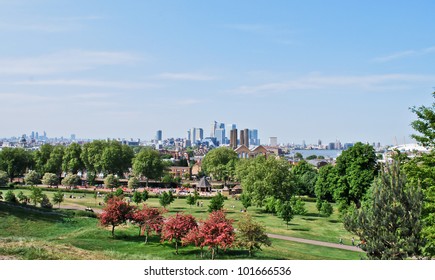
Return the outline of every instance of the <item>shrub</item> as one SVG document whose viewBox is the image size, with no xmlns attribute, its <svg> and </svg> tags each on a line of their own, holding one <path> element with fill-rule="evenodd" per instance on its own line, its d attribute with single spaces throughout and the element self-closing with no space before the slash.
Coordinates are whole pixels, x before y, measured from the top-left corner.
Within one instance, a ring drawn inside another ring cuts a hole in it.
<svg viewBox="0 0 435 280">
<path fill-rule="evenodd" d="M 8 202 L 13 203 L 17 203 L 17 199 L 13 191 L 10 190 L 6 192 L 5 197 L 5 201 Z"/>
</svg>

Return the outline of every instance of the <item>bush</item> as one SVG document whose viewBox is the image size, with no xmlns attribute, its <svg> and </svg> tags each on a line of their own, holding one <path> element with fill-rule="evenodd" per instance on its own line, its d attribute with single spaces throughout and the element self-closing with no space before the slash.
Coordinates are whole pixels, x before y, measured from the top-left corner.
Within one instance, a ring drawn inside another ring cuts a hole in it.
<svg viewBox="0 0 435 280">
<path fill-rule="evenodd" d="M 32 170 L 25 175 L 24 180 L 26 184 L 33 186 L 33 185 L 37 185 L 40 181 L 40 176 L 36 171 Z"/>
<path fill-rule="evenodd" d="M 304 215 L 308 212 L 307 211 L 305 208 L 305 204 L 300 198 L 292 197 L 291 202 L 292 209 L 294 214 L 297 215 Z"/>
<path fill-rule="evenodd" d="M 323 203 L 321 205 L 320 212 L 323 216 L 327 217 L 331 216 L 333 212 L 333 208 L 331 204 L 329 202 L 325 201 L 323 201 Z"/>
<path fill-rule="evenodd" d="M 41 203 L 40 202 L 42 208 L 48 209 L 52 209 L 53 207 L 53 206 L 46 194 L 43 194 L 42 198 Z"/>
<path fill-rule="evenodd" d="M 13 191 L 9 190 L 10 191 L 7 191 L 4 198 L 6 202 L 15 203 L 17 203 L 18 202 L 16 197 Z"/>
</svg>

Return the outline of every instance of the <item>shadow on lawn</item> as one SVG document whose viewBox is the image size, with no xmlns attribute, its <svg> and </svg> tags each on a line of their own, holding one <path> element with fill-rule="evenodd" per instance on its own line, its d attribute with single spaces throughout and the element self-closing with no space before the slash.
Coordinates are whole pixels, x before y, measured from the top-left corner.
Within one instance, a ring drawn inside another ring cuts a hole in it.
<svg viewBox="0 0 435 280">
<path fill-rule="evenodd" d="M 53 209 L 42 209 L 42 208 L 30 205 L 15 204 L 13 203 L 0 202 L 0 213 L 3 212 L 7 214 L 7 215 L 11 215 L 21 219 L 24 219 L 34 221 L 43 221 L 56 223 L 57 222 L 64 222 L 64 219 L 68 217 L 64 213 L 60 213 Z"/>
</svg>

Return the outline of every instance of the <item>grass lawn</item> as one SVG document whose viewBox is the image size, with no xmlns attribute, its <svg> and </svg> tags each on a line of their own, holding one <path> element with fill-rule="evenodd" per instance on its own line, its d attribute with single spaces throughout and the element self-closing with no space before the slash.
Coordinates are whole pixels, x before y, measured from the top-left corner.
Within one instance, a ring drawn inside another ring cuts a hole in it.
<svg viewBox="0 0 435 280">
<path fill-rule="evenodd" d="M 58 210 L 54 207 L 55 214 L 42 214 L 33 212 L 26 209 L 13 208 L 0 202 L 0 255 L 11 256 L 24 259 L 199 259 L 199 249 L 190 246 L 181 248 L 179 255 L 175 255 L 173 246 L 167 243 L 161 244 L 158 237 L 150 237 L 148 244 L 143 243 L 144 238 L 138 236 L 138 228 L 132 225 L 117 227 L 115 231 L 115 239 L 111 238 L 110 229 L 99 227 L 97 219 L 82 216 L 85 212 L 80 211 Z M 264 213 L 255 207 L 249 207 L 248 212 L 265 225 L 267 232 L 322 241 L 337 242 L 341 236 L 346 244 L 350 244 L 351 235 L 344 230 L 342 223 L 338 221 L 338 214 L 334 213 L 331 217 L 327 218 L 318 216 L 314 203 L 305 202 L 308 214 L 304 216 L 295 216 L 288 228 L 281 219 L 273 215 Z M 273 239 L 273 245 L 258 252 L 254 258 L 259 259 L 360 259 L 364 254 L 344 250 Z M 168 208 L 168 216 L 180 211 L 192 214 L 199 219 L 205 219 L 208 215 L 207 208 L 209 201 L 203 199 L 203 207 L 188 206 L 185 199 L 176 199 Z M 97 203 L 103 201 L 102 197 L 96 200 L 89 194 L 82 198 L 69 198 L 69 193 L 62 206 L 102 208 Z M 240 210 L 242 206 L 240 201 L 230 199 L 225 201 L 225 208 L 230 218 L 237 222 L 241 215 Z M 249 259 L 244 250 L 232 249 L 223 254 L 219 255 L 219 259 Z M 146 203 L 151 206 L 160 206 L 157 198 L 150 198 Z M 53 192 L 46 192 L 48 196 L 52 198 Z M 76 197 L 84 195 L 71 193 Z M 22 190 L 27 195 L 29 190 Z M 13 190 L 17 194 L 20 190 Z"/>
<path fill-rule="evenodd" d="M 0 255 L 23 259 L 199 259 L 200 251 L 192 246 L 180 248 L 180 255 L 175 255 L 173 245 L 166 243 L 161 243 L 157 236 L 152 236 L 149 240 L 148 244 L 144 244 L 144 238 L 138 235 L 138 228 L 133 226 L 125 226 L 117 227 L 115 231 L 116 237 L 111 239 L 110 230 L 98 226 L 98 220 L 94 218 L 67 215 L 72 211 L 63 210 L 47 214 L 36 213 L 27 209 L 23 209 L 12 207 L 1 202 L 0 205 Z M 267 247 L 255 255 L 254 259 L 360 259 L 362 255 L 358 253 L 342 250 L 273 239 L 272 247 Z M 232 249 L 218 256 L 219 259 L 249 259 L 245 250 Z"/>
</svg>

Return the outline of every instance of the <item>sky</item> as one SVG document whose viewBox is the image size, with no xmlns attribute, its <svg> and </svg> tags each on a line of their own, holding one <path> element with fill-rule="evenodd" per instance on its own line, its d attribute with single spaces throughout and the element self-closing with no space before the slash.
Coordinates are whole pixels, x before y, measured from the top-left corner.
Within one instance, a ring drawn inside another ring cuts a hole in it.
<svg viewBox="0 0 435 280">
<path fill-rule="evenodd" d="M 46 131 L 48 137 L 68 137 L 74 133 L 79 138 L 139 138 L 144 140 L 154 138 L 157 130 L 163 130 L 163 137 L 186 137 L 188 128 L 202 127 L 207 137 L 214 121 L 237 125 L 239 129 L 258 129 L 262 143 L 267 144 L 270 136 L 278 137 L 279 143 L 316 143 L 319 139 L 323 142 L 378 142 L 385 144 L 412 142 L 410 123 L 417 118 L 409 107 L 432 104 L 435 84 L 435 25 L 433 21 L 434 1 L 352 1 L 280 1 L 241 0 L 237 1 L 177 1 L 27 0 L 0 0 L 0 138 Z"/>
</svg>

